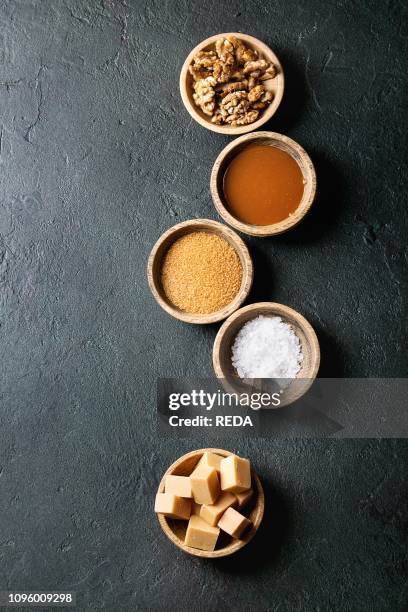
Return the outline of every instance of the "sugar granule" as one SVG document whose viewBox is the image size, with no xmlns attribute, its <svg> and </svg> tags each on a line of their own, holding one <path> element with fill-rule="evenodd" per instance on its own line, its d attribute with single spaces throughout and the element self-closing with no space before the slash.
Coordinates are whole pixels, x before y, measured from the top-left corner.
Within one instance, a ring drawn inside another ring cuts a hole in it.
<svg viewBox="0 0 408 612">
<path fill-rule="evenodd" d="M 271 317 L 260 315 L 244 324 L 236 336 L 232 349 L 232 362 L 240 378 L 295 378 L 301 367 L 303 356 L 299 339 L 290 325 L 282 321 L 281 317 L 275 316 Z"/>
</svg>

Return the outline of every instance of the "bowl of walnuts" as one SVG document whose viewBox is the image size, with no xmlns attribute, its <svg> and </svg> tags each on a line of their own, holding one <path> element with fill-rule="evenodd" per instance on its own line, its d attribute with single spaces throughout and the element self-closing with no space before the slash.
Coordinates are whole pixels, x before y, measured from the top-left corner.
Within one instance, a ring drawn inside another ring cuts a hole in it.
<svg viewBox="0 0 408 612">
<path fill-rule="evenodd" d="M 261 41 L 251 36 L 240 33 L 225 33 L 212 36 L 205 40 L 193 49 L 184 62 L 180 76 L 180 91 L 183 102 L 188 112 L 199 124 L 215 132 L 231 135 L 243 134 L 257 129 L 268 121 L 275 113 L 282 99 L 284 88 L 284 74 L 279 60 L 273 51 Z"/>
</svg>

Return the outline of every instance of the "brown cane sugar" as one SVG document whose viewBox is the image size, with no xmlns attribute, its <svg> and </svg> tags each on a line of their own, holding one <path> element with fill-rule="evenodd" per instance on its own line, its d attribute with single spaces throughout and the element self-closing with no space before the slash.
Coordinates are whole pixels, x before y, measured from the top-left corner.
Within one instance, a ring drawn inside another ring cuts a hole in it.
<svg viewBox="0 0 408 612">
<path fill-rule="evenodd" d="M 238 255 L 234 248 L 223 238 L 214 233 L 203 231 L 194 231 L 176 240 L 169 248 L 163 259 L 161 271 L 161 283 L 164 294 L 171 304 L 183 311 L 194 314 L 206 314 L 216 312 L 231 303 L 238 293 L 241 286 L 243 272 L 241 263 Z"/>
</svg>

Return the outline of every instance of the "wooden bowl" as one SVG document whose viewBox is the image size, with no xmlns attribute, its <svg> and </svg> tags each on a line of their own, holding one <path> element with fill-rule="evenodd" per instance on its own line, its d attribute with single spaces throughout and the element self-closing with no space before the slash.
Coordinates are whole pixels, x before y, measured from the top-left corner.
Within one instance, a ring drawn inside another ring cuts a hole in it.
<svg viewBox="0 0 408 612">
<path fill-rule="evenodd" d="M 280 316 L 284 322 L 289 323 L 300 340 L 303 356 L 303 360 L 301 368 L 297 376 L 282 393 L 280 407 L 290 404 L 304 395 L 311 386 L 317 375 L 320 363 L 320 349 L 317 337 L 312 327 L 303 316 L 291 308 L 282 304 L 267 302 L 260 302 L 241 308 L 227 319 L 218 331 L 213 348 L 213 366 L 216 375 L 227 389 L 236 393 L 248 392 L 248 384 L 257 391 L 262 381 L 258 380 L 253 383 L 240 379 L 231 361 L 231 351 L 236 335 L 245 323 L 259 315 L 270 316 Z"/>
<path fill-rule="evenodd" d="M 249 507 L 252 508 L 249 514 L 244 513 L 252 522 L 251 528 L 246 531 L 240 540 L 232 538 L 226 534 L 220 533 L 215 551 L 205 551 L 186 546 L 184 542 L 187 526 L 187 521 L 174 520 L 158 514 L 158 520 L 164 532 L 171 541 L 183 551 L 195 556 L 213 558 L 217 558 L 227 556 L 236 552 L 242 548 L 252 539 L 259 527 L 263 518 L 265 502 L 263 488 L 259 478 L 251 467 L 251 476 L 254 495 Z M 212 452 L 225 457 L 235 454 L 225 450 L 212 448 L 204 448 L 185 454 L 172 464 L 165 473 L 158 487 L 158 493 L 163 493 L 165 488 L 165 477 L 170 474 L 184 476 L 190 475 L 204 452 Z"/>
<path fill-rule="evenodd" d="M 214 204 L 221 217 L 230 225 L 241 232 L 254 236 L 262 237 L 280 234 L 293 228 L 299 223 L 310 209 L 316 195 L 316 175 L 312 161 L 304 149 L 292 139 L 277 133 L 264 131 L 245 135 L 233 141 L 223 149 L 217 158 L 213 166 L 210 182 L 210 188 Z M 223 183 L 226 170 L 233 157 L 249 145 L 266 145 L 276 147 L 290 154 L 298 164 L 302 172 L 304 181 L 304 192 L 298 208 L 287 218 L 277 223 L 261 226 L 244 223 L 230 213 L 223 191 Z"/>
<path fill-rule="evenodd" d="M 149 257 L 147 270 L 149 286 L 157 302 L 167 313 L 184 322 L 196 324 L 208 324 L 223 320 L 239 308 L 247 297 L 252 285 L 253 277 L 253 266 L 251 257 L 245 244 L 242 240 L 233 230 L 218 222 L 206 219 L 194 219 L 177 224 L 172 227 L 161 236 L 154 246 Z M 243 275 L 240 289 L 232 302 L 220 310 L 207 314 L 191 314 L 181 310 L 169 302 L 161 286 L 160 275 L 163 257 L 171 245 L 182 236 L 195 231 L 204 231 L 214 233 L 227 240 L 237 253 L 241 262 Z"/>
<path fill-rule="evenodd" d="M 273 51 L 261 41 L 251 36 L 240 33 L 222 33 L 210 37 L 203 41 L 193 49 L 186 59 L 182 67 L 180 78 L 180 90 L 182 99 L 185 106 L 190 115 L 202 126 L 212 131 L 232 136 L 244 134 L 257 129 L 266 123 L 275 113 L 279 106 L 283 96 L 284 88 L 284 75 L 281 63 Z M 193 98 L 193 79 L 188 69 L 193 60 L 194 56 L 200 51 L 214 49 L 215 42 L 220 38 L 232 35 L 241 40 L 250 48 L 258 51 L 259 55 L 276 66 L 278 73 L 275 78 L 263 82 L 267 90 L 274 92 L 274 99 L 269 106 L 265 109 L 257 120 L 249 125 L 234 127 L 227 125 L 216 125 L 211 122 L 211 118 L 203 113 L 200 108 L 195 105 Z"/>
</svg>

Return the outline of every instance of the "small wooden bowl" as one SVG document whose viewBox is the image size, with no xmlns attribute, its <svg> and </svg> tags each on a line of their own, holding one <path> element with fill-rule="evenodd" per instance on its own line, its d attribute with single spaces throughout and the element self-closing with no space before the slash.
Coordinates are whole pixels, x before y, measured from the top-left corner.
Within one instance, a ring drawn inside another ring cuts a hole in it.
<svg viewBox="0 0 408 612">
<path fill-rule="evenodd" d="M 257 129 L 266 123 L 275 113 L 279 106 L 283 96 L 284 88 L 284 75 L 281 63 L 273 51 L 261 41 L 254 37 L 240 33 L 222 33 L 210 37 L 203 41 L 193 49 L 186 59 L 182 67 L 180 78 L 180 90 L 182 99 L 185 106 L 190 115 L 202 126 L 214 132 L 234 136 L 247 133 Z M 200 51 L 214 49 L 215 42 L 220 38 L 227 37 L 225 36 L 232 35 L 241 40 L 250 48 L 258 51 L 259 55 L 276 66 L 278 73 L 274 78 L 263 82 L 267 90 L 274 92 L 274 98 L 270 105 L 265 109 L 257 120 L 249 125 L 234 127 L 223 125 L 216 125 L 211 122 L 211 118 L 203 113 L 200 108 L 195 105 L 193 98 L 193 79 L 188 69 L 193 60 L 194 56 Z"/>
<path fill-rule="evenodd" d="M 245 244 L 242 240 L 233 230 L 218 222 L 206 219 L 192 219 L 178 224 L 172 227 L 161 236 L 154 246 L 149 257 L 147 270 L 149 286 L 157 302 L 167 313 L 184 322 L 196 324 L 209 324 L 223 320 L 239 308 L 247 297 L 252 285 L 253 277 L 253 266 L 251 257 Z M 182 236 L 195 231 L 204 231 L 214 233 L 227 240 L 239 256 L 243 273 L 241 287 L 233 301 L 222 309 L 208 314 L 190 314 L 179 309 L 169 302 L 162 289 L 160 279 L 161 266 L 164 255 L 172 244 Z"/>
<path fill-rule="evenodd" d="M 316 175 L 312 161 L 304 149 L 292 139 L 277 133 L 264 131 L 245 135 L 235 140 L 225 147 L 218 156 L 213 166 L 210 182 L 210 188 L 214 204 L 219 214 L 229 225 L 246 234 L 259 237 L 271 236 L 283 233 L 295 227 L 303 218 L 309 210 L 314 200 L 316 192 Z M 223 190 L 224 175 L 231 160 L 246 147 L 252 145 L 266 145 L 276 147 L 290 154 L 298 164 L 302 172 L 304 181 L 304 192 L 298 208 L 286 219 L 274 224 L 261 226 L 244 223 L 232 215 L 228 207 Z"/>
<path fill-rule="evenodd" d="M 187 521 L 174 520 L 158 514 L 158 520 L 164 532 L 171 541 L 183 551 L 195 556 L 213 558 L 217 558 L 227 556 L 236 552 L 242 548 L 252 539 L 259 527 L 263 518 L 265 502 L 263 488 L 259 478 L 251 467 L 251 472 L 252 486 L 254 493 L 253 499 L 250 503 L 251 511 L 247 516 L 252 522 L 252 526 L 244 534 L 241 539 L 235 539 L 221 533 L 215 551 L 205 551 L 186 546 L 184 542 L 187 526 Z M 235 454 L 225 450 L 212 448 L 205 448 L 190 452 L 182 456 L 169 467 L 165 473 L 158 487 L 158 493 L 163 493 L 165 488 L 165 477 L 170 474 L 184 476 L 189 476 L 195 467 L 204 452 L 212 452 L 225 457 Z"/>
<path fill-rule="evenodd" d="M 227 319 L 218 331 L 213 348 L 213 366 L 217 378 L 222 379 L 222 383 L 229 391 L 233 390 L 236 393 L 248 392 L 248 386 L 238 375 L 231 362 L 231 349 L 237 334 L 244 324 L 250 320 L 260 315 L 269 316 L 280 316 L 284 322 L 289 323 L 300 340 L 303 357 L 302 366 L 295 380 L 290 383 L 281 396 L 280 407 L 290 404 L 298 399 L 307 392 L 316 378 L 320 363 L 320 349 L 318 340 L 313 328 L 303 316 L 291 308 L 281 304 L 268 302 L 260 302 L 241 308 Z"/>
</svg>

